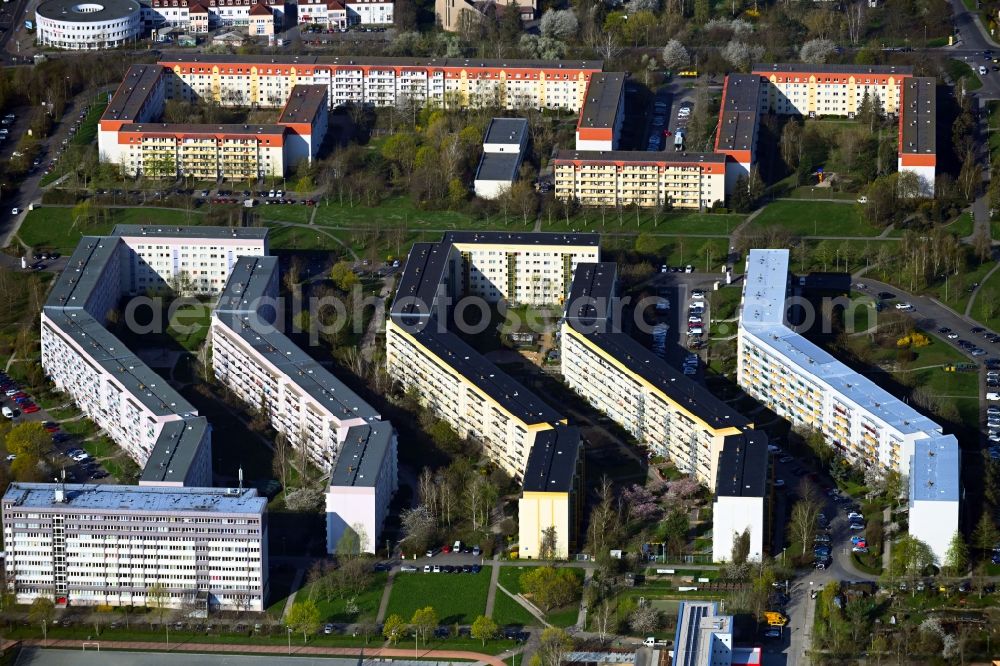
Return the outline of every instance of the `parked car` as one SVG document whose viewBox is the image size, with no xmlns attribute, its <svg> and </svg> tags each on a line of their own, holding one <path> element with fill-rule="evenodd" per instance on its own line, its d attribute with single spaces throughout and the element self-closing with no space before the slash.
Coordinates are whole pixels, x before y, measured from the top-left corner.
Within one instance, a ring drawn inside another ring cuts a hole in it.
<svg viewBox="0 0 1000 666">
<path fill-rule="evenodd" d="M 417 566 L 405 564 L 400 567 L 400 572 L 406 572 L 410 573 L 419 571 L 418 570 Z"/>
</svg>

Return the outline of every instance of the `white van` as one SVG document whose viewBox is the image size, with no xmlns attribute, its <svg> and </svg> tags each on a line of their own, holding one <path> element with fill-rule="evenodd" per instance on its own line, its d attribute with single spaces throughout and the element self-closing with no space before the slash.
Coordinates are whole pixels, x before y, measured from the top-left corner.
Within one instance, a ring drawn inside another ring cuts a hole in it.
<svg viewBox="0 0 1000 666">
<path fill-rule="evenodd" d="M 14 414 L 12 409 L 8 406 L 4 405 L 2 408 L 2 412 L 3 416 L 9 419 L 13 418 Z"/>
<path fill-rule="evenodd" d="M 1000 393 L 996 392 L 988 392 L 986 395 L 986 399 L 990 401 L 1000 401 Z M 4 410 L 5 416 L 7 408 L 5 406 Z"/>
</svg>

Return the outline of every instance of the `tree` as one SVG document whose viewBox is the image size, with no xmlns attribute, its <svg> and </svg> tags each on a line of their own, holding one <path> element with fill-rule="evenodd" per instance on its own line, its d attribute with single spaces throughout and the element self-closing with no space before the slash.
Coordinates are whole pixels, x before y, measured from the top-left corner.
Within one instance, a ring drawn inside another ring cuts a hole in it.
<svg viewBox="0 0 1000 666">
<path fill-rule="evenodd" d="M 295 602 L 289 610 L 286 619 L 286 625 L 293 631 L 302 633 L 304 643 L 307 642 L 309 634 L 315 633 L 319 630 L 321 622 L 321 615 L 318 607 L 314 601 L 309 599 Z"/>
<path fill-rule="evenodd" d="M 892 545 L 888 575 L 891 580 L 916 577 L 922 575 L 926 569 L 936 563 L 936 558 L 928 545 L 922 541 L 910 535 L 905 535 Z"/>
<path fill-rule="evenodd" d="M 163 624 L 163 617 L 169 603 L 169 594 L 165 585 L 158 583 L 147 588 L 146 593 L 146 605 L 155 608 L 159 624 Z"/>
<path fill-rule="evenodd" d="M 581 590 L 581 581 L 570 569 L 556 569 L 550 566 L 534 567 L 520 576 L 521 589 L 531 596 L 533 602 L 547 612 L 553 608 L 567 605 L 580 598 Z"/>
<path fill-rule="evenodd" d="M 538 648 L 532 661 L 537 658 L 537 666 L 561 666 L 567 653 L 572 648 L 572 641 L 570 637 L 564 630 L 554 627 L 548 627 L 542 633 Z"/>
<path fill-rule="evenodd" d="M 652 634 L 660 628 L 661 622 L 660 612 L 649 604 L 645 604 L 634 609 L 629 617 L 629 625 L 635 634 L 642 635 Z"/>
<path fill-rule="evenodd" d="M 557 550 L 557 533 L 554 525 L 542 530 L 542 536 L 539 547 L 538 559 L 543 560 L 550 560 L 555 559 Z"/>
<path fill-rule="evenodd" d="M 755 44 L 749 45 L 741 41 L 734 39 L 727 43 L 721 52 L 722 57 L 737 70 L 748 70 L 752 63 L 760 59 L 764 53 L 764 46 L 760 44 Z"/>
<path fill-rule="evenodd" d="M 792 509 L 788 527 L 791 539 L 801 541 L 801 555 L 805 556 L 807 547 L 812 543 L 812 538 L 815 531 L 819 512 L 819 505 L 814 499 L 804 498 L 796 502 Z"/>
<path fill-rule="evenodd" d="M 25 422 L 20 424 L 13 426 L 7 435 L 5 441 L 8 452 L 18 456 L 28 456 L 40 459 L 51 446 L 51 437 L 39 422 Z"/>
<path fill-rule="evenodd" d="M 973 533 L 973 544 L 979 550 L 985 552 L 990 550 L 1000 543 L 1000 532 L 990 516 L 988 511 L 984 511 L 981 516 Z"/>
<path fill-rule="evenodd" d="M 32 603 L 29 609 L 29 622 L 40 625 L 43 633 L 43 639 L 47 639 L 47 627 L 51 622 L 55 613 L 55 606 L 53 600 L 47 597 L 39 596 Z"/>
<path fill-rule="evenodd" d="M 41 462 L 38 457 L 31 455 L 20 455 L 11 464 L 10 473 L 14 480 L 21 482 L 41 482 L 47 480 L 47 475 L 43 473 L 40 467 Z"/>
<path fill-rule="evenodd" d="M 708 22 L 711 16 L 711 5 L 710 0 L 694 0 L 694 19 L 696 24 L 703 25 Z"/>
<path fill-rule="evenodd" d="M 732 550 L 732 562 L 737 565 L 746 563 L 749 555 L 751 544 L 750 531 L 748 527 L 741 533 L 735 531 L 734 536 Z"/>
<path fill-rule="evenodd" d="M 481 640 L 484 647 L 487 641 L 492 639 L 498 634 L 498 624 L 491 618 L 480 614 L 474 621 L 471 626 L 470 632 L 472 637 Z"/>
<path fill-rule="evenodd" d="M 959 576 L 965 574 L 968 569 L 969 561 L 968 547 L 961 533 L 957 530 L 951 540 L 945 558 L 944 567 L 950 575 Z"/>
<path fill-rule="evenodd" d="M 544 37 L 554 38 L 562 40 L 569 40 L 577 35 L 579 28 L 579 24 L 575 12 L 571 9 L 561 10 L 549 9 L 542 16 L 539 23 L 539 30 Z"/>
<path fill-rule="evenodd" d="M 411 626 L 418 639 L 424 640 L 425 644 L 439 623 L 439 618 L 434 608 L 431 605 L 415 611 L 411 619 Z"/>
<path fill-rule="evenodd" d="M 287 437 L 283 431 L 279 431 L 275 439 L 273 448 L 274 454 L 272 462 L 272 472 L 280 479 L 283 489 L 287 489 L 287 482 L 289 462 L 292 454 L 291 446 L 288 441 Z"/>
<path fill-rule="evenodd" d="M 662 530 L 664 541 L 669 552 L 675 555 L 679 555 L 682 551 L 687 542 L 688 533 L 690 529 L 690 520 L 688 512 L 680 508 L 675 508 L 662 523 Z"/>
<path fill-rule="evenodd" d="M 331 269 L 331 278 L 338 289 L 344 292 L 348 292 L 355 285 L 359 282 L 358 275 L 354 272 L 352 263 L 348 261 L 338 261 Z"/>
<path fill-rule="evenodd" d="M 661 52 L 661 57 L 665 66 L 669 69 L 681 69 L 687 67 L 690 62 L 690 55 L 687 50 L 679 40 L 675 39 L 671 39 L 663 48 Z"/>
<path fill-rule="evenodd" d="M 804 43 L 800 49 L 799 56 L 803 62 L 813 64 L 823 64 L 836 51 L 836 45 L 831 39 L 814 39 Z"/>
<path fill-rule="evenodd" d="M 407 625 L 401 616 L 397 614 L 393 614 L 385 619 L 382 632 L 385 639 L 389 641 L 394 645 L 398 644 L 399 639 L 405 636 Z"/>
</svg>

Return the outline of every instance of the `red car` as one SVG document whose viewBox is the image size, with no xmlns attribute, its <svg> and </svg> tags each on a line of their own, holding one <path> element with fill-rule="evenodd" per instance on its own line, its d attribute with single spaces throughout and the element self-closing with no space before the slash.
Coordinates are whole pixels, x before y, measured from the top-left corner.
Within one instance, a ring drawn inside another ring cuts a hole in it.
<svg viewBox="0 0 1000 666">
<path fill-rule="evenodd" d="M 32 403 L 28 403 L 20 407 L 24 413 L 33 413 L 38 412 L 40 408 L 36 405 Z"/>
<path fill-rule="evenodd" d="M 447 545 L 446 545 L 442 548 L 442 552 L 445 554 L 447 554 L 451 552 L 451 546 Z"/>
<path fill-rule="evenodd" d="M 59 424 L 45 424 L 43 426 L 46 431 L 50 433 L 54 433 L 59 432 L 60 428 Z"/>
</svg>

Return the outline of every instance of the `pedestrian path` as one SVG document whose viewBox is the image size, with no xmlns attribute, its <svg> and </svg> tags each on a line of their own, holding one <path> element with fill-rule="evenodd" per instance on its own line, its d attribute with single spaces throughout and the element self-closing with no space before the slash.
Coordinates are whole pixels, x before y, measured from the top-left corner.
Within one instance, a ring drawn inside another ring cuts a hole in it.
<svg viewBox="0 0 1000 666">
<path fill-rule="evenodd" d="M 287 598 L 282 613 L 282 620 L 286 617 L 294 603 L 297 592 L 300 588 L 306 570 L 301 567 L 297 569 L 291 585 L 291 592 Z"/>
<path fill-rule="evenodd" d="M 394 573 L 390 573 L 386 584 L 384 588 L 376 620 L 377 623 L 383 623 L 386 615 L 394 581 L 395 575 Z"/>
<path fill-rule="evenodd" d="M 494 564 L 491 568 L 491 575 L 490 584 L 488 590 L 485 613 L 486 617 L 492 617 L 493 613 L 500 568 Z"/>
</svg>

